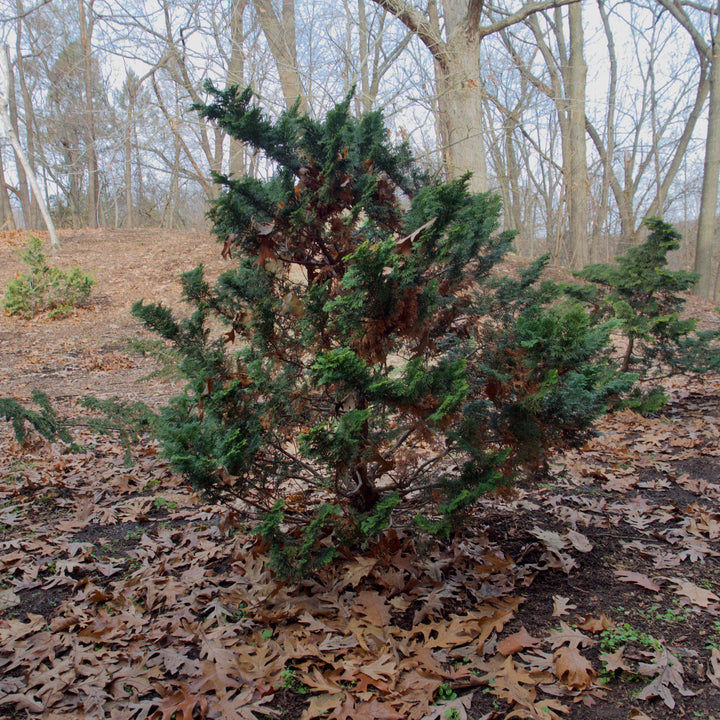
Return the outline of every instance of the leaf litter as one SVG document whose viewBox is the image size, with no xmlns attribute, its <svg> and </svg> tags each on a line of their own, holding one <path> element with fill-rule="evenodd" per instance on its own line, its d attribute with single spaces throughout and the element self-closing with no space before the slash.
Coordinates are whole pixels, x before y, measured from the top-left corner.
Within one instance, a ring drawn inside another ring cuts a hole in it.
<svg viewBox="0 0 720 720">
<path fill-rule="evenodd" d="M 167 467 L 151 441 L 136 444 L 130 466 L 117 440 L 81 434 L 82 452 L 37 440 L 18 447 L 7 426 L 0 427 L 0 717 L 75 718 L 286 718 L 405 718 L 422 720 L 511 718 L 665 718 L 716 711 L 720 672 L 720 517 L 719 378 L 671 379 L 665 385 L 671 401 L 661 414 L 646 418 L 626 409 L 600 421 L 598 437 L 559 458 L 545 487 L 519 486 L 513 497 L 483 499 L 473 525 L 462 535 L 443 543 L 410 537 L 400 525 L 364 555 L 343 560 L 295 586 L 275 582 L 261 547 L 227 508 L 208 506 Z M 59 384 L 53 399 L 62 403 L 62 383 L 70 383 L 69 399 L 91 378 L 122 383 L 122 374 L 141 375 L 136 357 L 114 350 L 60 372 L 70 333 L 88 317 L 63 320 L 66 336 L 43 345 L 43 357 L 0 350 L 2 364 L 23 369 L 29 387 L 35 378 Z M 31 348 L 36 327 L 29 324 L 20 330 Z M 136 400 L 139 387 L 127 381 L 121 392 Z"/>
</svg>

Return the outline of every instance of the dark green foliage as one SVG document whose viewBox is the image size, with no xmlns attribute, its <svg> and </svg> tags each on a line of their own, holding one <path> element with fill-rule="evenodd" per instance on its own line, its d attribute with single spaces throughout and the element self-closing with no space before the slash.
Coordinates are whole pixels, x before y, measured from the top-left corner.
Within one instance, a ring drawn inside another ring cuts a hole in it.
<svg viewBox="0 0 720 720">
<path fill-rule="evenodd" d="M 132 311 L 177 348 L 188 387 L 163 410 L 157 427 L 166 454 L 196 485 L 216 497 L 238 498 L 260 521 L 256 531 L 268 543 L 278 573 L 298 576 L 333 557 L 339 547 L 370 542 L 398 517 L 415 517 L 419 527 L 444 536 L 459 528 L 481 494 L 512 482 L 519 471 L 542 472 L 548 452 L 576 439 L 633 378 L 614 371 L 605 354 L 612 323 L 597 324 L 577 302 L 561 299 L 559 287 L 538 281 L 546 260 L 539 261 L 517 280 L 499 278 L 494 270 L 510 246 L 513 234 L 498 232 L 500 200 L 493 194 L 470 195 L 466 177 L 445 184 L 416 170 L 407 147 L 392 147 L 378 112 L 357 120 L 349 115 L 349 97 L 319 122 L 288 111 L 273 123 L 253 105 L 250 93 L 209 88 L 214 103 L 199 108 L 202 115 L 261 153 L 275 168 L 269 181 L 216 176 L 224 191 L 208 213 L 231 266 L 211 288 L 201 267 L 182 277 L 184 296 L 195 310 L 180 321 L 165 306 L 137 304 Z"/>
<path fill-rule="evenodd" d="M 84 419 L 85 424 L 99 434 L 116 436 L 126 449 L 126 464 L 131 462 L 130 447 L 140 441 L 141 437 L 153 431 L 158 421 L 158 416 L 145 403 L 124 401 L 116 397 L 112 397 L 105 400 L 99 400 L 93 397 L 86 397 L 80 402 L 86 409 L 96 411 L 96 415 Z"/>
<path fill-rule="evenodd" d="M 67 428 L 67 424 L 63 419 L 59 418 L 53 408 L 47 395 L 35 389 L 32 393 L 33 400 L 39 408 L 39 411 L 27 408 L 12 398 L 0 398 L 0 416 L 11 423 L 16 438 L 19 443 L 23 443 L 27 435 L 27 423 L 42 436 L 51 441 L 59 438 L 68 443 L 73 442 Z"/>
<path fill-rule="evenodd" d="M 76 267 L 64 271 L 49 265 L 46 256 L 42 251 L 42 242 L 36 237 L 31 239 L 28 247 L 21 255 L 21 259 L 29 266 L 30 272 L 9 280 L 2 305 L 9 314 L 30 318 L 42 312 L 48 312 L 49 317 L 58 318 L 68 315 L 74 308 L 83 305 L 87 300 L 95 281 Z"/>
<path fill-rule="evenodd" d="M 679 247 L 680 235 L 668 224 L 657 218 L 648 218 L 643 222 L 650 231 L 648 239 L 642 244 L 632 248 L 612 264 L 589 265 L 575 275 L 593 283 L 594 287 L 574 288 L 569 292 L 596 305 L 596 312 L 601 318 L 614 318 L 626 341 L 621 370 L 635 369 L 643 379 L 652 373 L 665 372 L 703 372 L 720 366 L 720 355 L 710 345 L 717 333 L 696 331 L 697 320 L 679 318 L 686 299 L 680 294 L 691 289 L 697 280 L 697 274 L 686 271 L 672 271 L 667 268 L 667 253 Z M 651 397 L 646 398 L 650 405 L 640 402 L 639 407 L 657 407 L 660 394 L 656 388 Z"/>
</svg>

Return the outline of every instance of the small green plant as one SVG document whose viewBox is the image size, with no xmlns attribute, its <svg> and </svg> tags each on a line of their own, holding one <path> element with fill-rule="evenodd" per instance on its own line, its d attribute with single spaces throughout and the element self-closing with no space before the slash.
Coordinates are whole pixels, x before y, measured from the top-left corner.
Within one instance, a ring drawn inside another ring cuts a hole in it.
<svg viewBox="0 0 720 720">
<path fill-rule="evenodd" d="M 239 604 L 237 608 L 231 615 L 232 619 L 238 621 L 243 619 L 247 617 L 247 603 L 243 601 Z"/>
<path fill-rule="evenodd" d="M 125 535 L 125 540 L 139 540 L 144 533 L 143 529 L 139 527 L 128 531 Z"/>
<path fill-rule="evenodd" d="M 16 440 L 22 444 L 28 433 L 28 424 L 45 439 L 52 440 L 59 438 L 73 447 L 73 441 L 67 428 L 68 422 L 63 418 L 59 418 L 53 408 L 47 395 L 37 390 L 32 390 L 32 398 L 35 404 L 39 407 L 39 411 L 28 408 L 12 398 L 0 397 L 0 417 L 11 423 Z"/>
<path fill-rule="evenodd" d="M 688 610 L 680 605 L 678 600 L 673 600 L 674 607 L 666 609 L 665 611 L 660 612 L 660 606 L 656 604 L 651 605 L 647 610 L 638 610 L 638 614 L 642 617 L 653 620 L 673 624 L 685 622 L 689 618 L 690 614 Z"/>
<path fill-rule="evenodd" d="M 720 620 L 716 620 L 714 623 L 714 635 L 706 645 L 706 649 L 711 650 L 714 648 L 720 651 Z"/>
<path fill-rule="evenodd" d="M 458 696 L 457 693 L 448 682 L 443 682 L 439 687 L 436 692 L 434 701 L 437 703 L 441 702 L 445 702 L 457 699 Z"/>
<path fill-rule="evenodd" d="M 460 720 L 460 715 L 458 709 L 453 707 L 447 709 L 444 713 L 444 717 L 448 720 Z"/>
<path fill-rule="evenodd" d="M 30 241 L 28 247 L 20 256 L 23 262 L 29 266 L 29 273 L 21 274 L 8 282 L 3 303 L 5 310 L 10 314 L 29 319 L 42 312 L 47 312 L 51 318 L 65 317 L 75 308 L 84 304 L 87 300 L 95 281 L 78 268 L 72 267 L 66 271 L 49 265 L 46 256 L 42 251 L 42 244 L 39 238 L 33 237 Z"/>
<path fill-rule="evenodd" d="M 601 648 L 604 652 L 613 653 L 621 647 L 630 643 L 634 643 L 641 646 L 651 648 L 659 648 L 661 643 L 652 636 L 633 627 L 630 623 L 625 623 L 604 631 L 600 635 Z"/>
<path fill-rule="evenodd" d="M 292 666 L 286 666 L 281 672 L 282 689 L 299 694 L 307 694 L 309 690 L 298 678 L 296 669 Z"/>
<path fill-rule="evenodd" d="M 154 507 L 158 510 L 166 509 L 167 510 L 172 510 L 177 508 L 178 504 L 174 501 L 170 501 L 164 498 L 160 497 L 156 497 L 153 501 Z"/>
</svg>

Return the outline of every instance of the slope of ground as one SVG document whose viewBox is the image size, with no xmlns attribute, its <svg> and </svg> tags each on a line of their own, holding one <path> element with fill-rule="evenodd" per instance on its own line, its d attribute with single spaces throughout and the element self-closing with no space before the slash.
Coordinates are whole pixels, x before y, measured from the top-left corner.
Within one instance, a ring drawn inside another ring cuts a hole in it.
<svg viewBox="0 0 720 720">
<path fill-rule="evenodd" d="M 118 442 L 78 429 L 79 450 L 34 439 L 20 448 L 7 424 L 0 424 L 0 718 L 195 718 L 486 719 L 511 717 L 627 720 L 720 717 L 720 378 L 668 381 L 671 402 L 660 415 L 646 419 L 627 410 L 604 419 L 588 446 L 557 459 L 550 482 L 540 487 L 520 487 L 514 497 L 484 499 L 472 528 L 445 544 L 414 541 L 397 528 L 367 556 L 345 559 L 297 587 L 275 583 L 265 567 L 262 549 L 230 510 L 209 506 L 168 469 L 150 440 L 135 445 L 130 464 Z M 92 272 L 98 282 L 90 306 L 61 321 L 0 318 L 0 395 L 27 400 L 33 387 L 46 391 L 64 414 L 79 415 L 74 402 L 83 395 L 161 402 L 180 387 L 160 380 L 140 381 L 155 368 L 152 361 L 127 351 L 125 339 L 144 334 L 128 310 L 137 298 L 178 303 L 177 275 L 202 261 L 212 274 L 223 268 L 216 244 L 204 237 L 155 231 L 131 233 L 65 232 L 55 263 Z M 15 253 L 25 244 L 20 234 L 0 236 L 0 285 L 22 269 Z M 694 304 L 709 323 L 710 308 Z"/>
</svg>

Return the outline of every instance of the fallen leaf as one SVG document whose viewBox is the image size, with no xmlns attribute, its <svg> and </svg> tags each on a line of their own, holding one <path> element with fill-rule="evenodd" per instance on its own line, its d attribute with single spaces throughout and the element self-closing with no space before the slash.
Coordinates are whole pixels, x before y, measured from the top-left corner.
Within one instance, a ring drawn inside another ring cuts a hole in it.
<svg viewBox="0 0 720 720">
<path fill-rule="evenodd" d="M 571 647 L 576 648 L 579 646 L 587 646 L 595 643 L 596 641 L 577 630 L 571 627 L 563 621 L 560 620 L 561 630 L 550 630 L 550 639 L 553 649 L 556 649 L 562 645 L 567 644 Z"/>
<path fill-rule="evenodd" d="M 540 540 L 545 546 L 547 550 L 559 554 L 561 550 L 565 548 L 567 543 L 565 538 L 555 532 L 547 530 L 543 530 L 536 525 L 530 533 Z"/>
<path fill-rule="evenodd" d="M 661 592 L 661 587 L 654 581 L 646 575 L 638 572 L 625 570 L 616 570 L 614 573 L 615 577 L 622 582 L 633 583 L 652 591 L 657 592 Z"/>
<path fill-rule="evenodd" d="M 503 656 L 508 656 L 527 648 L 536 646 L 540 640 L 531 636 L 523 626 L 521 630 L 505 638 L 497 644 L 497 649 Z"/>
<path fill-rule="evenodd" d="M 673 709 L 675 705 L 675 701 L 669 686 L 674 686 L 682 696 L 693 696 L 697 694 L 685 688 L 682 676 L 683 669 L 679 659 L 665 648 L 661 648 L 656 657 L 655 662 L 639 664 L 637 672 L 642 675 L 655 676 L 654 680 L 637 695 L 637 699 L 649 699 L 655 697 L 660 697 L 668 708 Z"/>
<path fill-rule="evenodd" d="M 594 547 L 587 537 L 581 533 L 571 529 L 566 532 L 565 536 L 571 543 L 574 548 L 579 551 L 585 553 L 590 552 Z"/>
<path fill-rule="evenodd" d="M 677 578 L 671 578 L 671 581 L 677 585 L 676 593 L 688 598 L 692 604 L 705 608 L 709 607 L 711 603 L 720 602 L 720 597 L 711 591 L 704 589 L 688 581 Z"/>
<path fill-rule="evenodd" d="M 0 589 L 0 611 L 8 609 L 19 605 L 21 601 L 19 597 L 10 587 L 6 589 Z"/>
<path fill-rule="evenodd" d="M 379 593 L 371 591 L 361 591 L 357 596 L 353 608 L 357 613 L 363 616 L 373 625 L 377 627 L 383 627 L 390 623 L 391 617 L 390 609 L 385 599 Z"/>
<path fill-rule="evenodd" d="M 388 704 L 375 700 L 370 702 L 363 703 L 355 707 L 353 715 L 354 720 L 404 720 L 405 716 L 399 713 Z"/>
<path fill-rule="evenodd" d="M 714 647 L 711 649 L 710 668 L 707 672 L 707 677 L 710 682 L 717 687 L 720 688 L 720 651 Z"/>
<path fill-rule="evenodd" d="M 7 704 L 13 704 L 17 707 L 23 708 L 35 713 L 41 713 L 45 710 L 45 706 L 27 694 L 16 693 L 12 693 L 3 696 L 0 700 L 0 705 Z"/>
<path fill-rule="evenodd" d="M 346 696 L 343 691 L 338 693 L 323 693 L 311 696 L 308 707 L 304 711 L 300 720 L 311 720 L 311 719 L 325 716 L 328 712 L 339 710 L 345 702 Z"/>
<path fill-rule="evenodd" d="M 653 720 L 648 715 L 636 708 L 632 708 L 628 717 L 628 720 Z"/>
<path fill-rule="evenodd" d="M 575 689 L 587 688 L 593 682 L 597 675 L 590 661 L 579 653 L 577 649 L 573 647 L 563 646 L 554 653 L 555 669 L 557 677 L 565 684 Z"/>
<path fill-rule="evenodd" d="M 610 673 L 618 671 L 632 672 L 632 668 L 625 662 L 623 655 L 626 646 L 623 646 L 613 653 L 605 653 L 600 655 L 600 659 L 606 672 Z"/>
<path fill-rule="evenodd" d="M 173 694 L 162 699 L 157 710 L 151 717 L 163 720 L 180 720 L 175 716 L 182 712 L 182 720 L 193 720 L 194 709 L 199 705 L 201 717 L 205 717 L 207 711 L 208 703 L 204 695 L 199 695 L 191 691 L 183 684 L 180 689 Z"/>
<path fill-rule="evenodd" d="M 582 622 L 578 623 L 577 627 L 582 630 L 595 634 L 608 630 L 612 625 L 611 621 L 604 613 L 600 613 L 599 617 L 595 618 L 589 615 L 582 618 Z"/>
<path fill-rule="evenodd" d="M 576 609 L 577 606 L 570 604 L 569 598 L 565 598 L 558 595 L 553 595 L 553 617 L 557 617 L 568 614 L 570 609 Z"/>
</svg>

